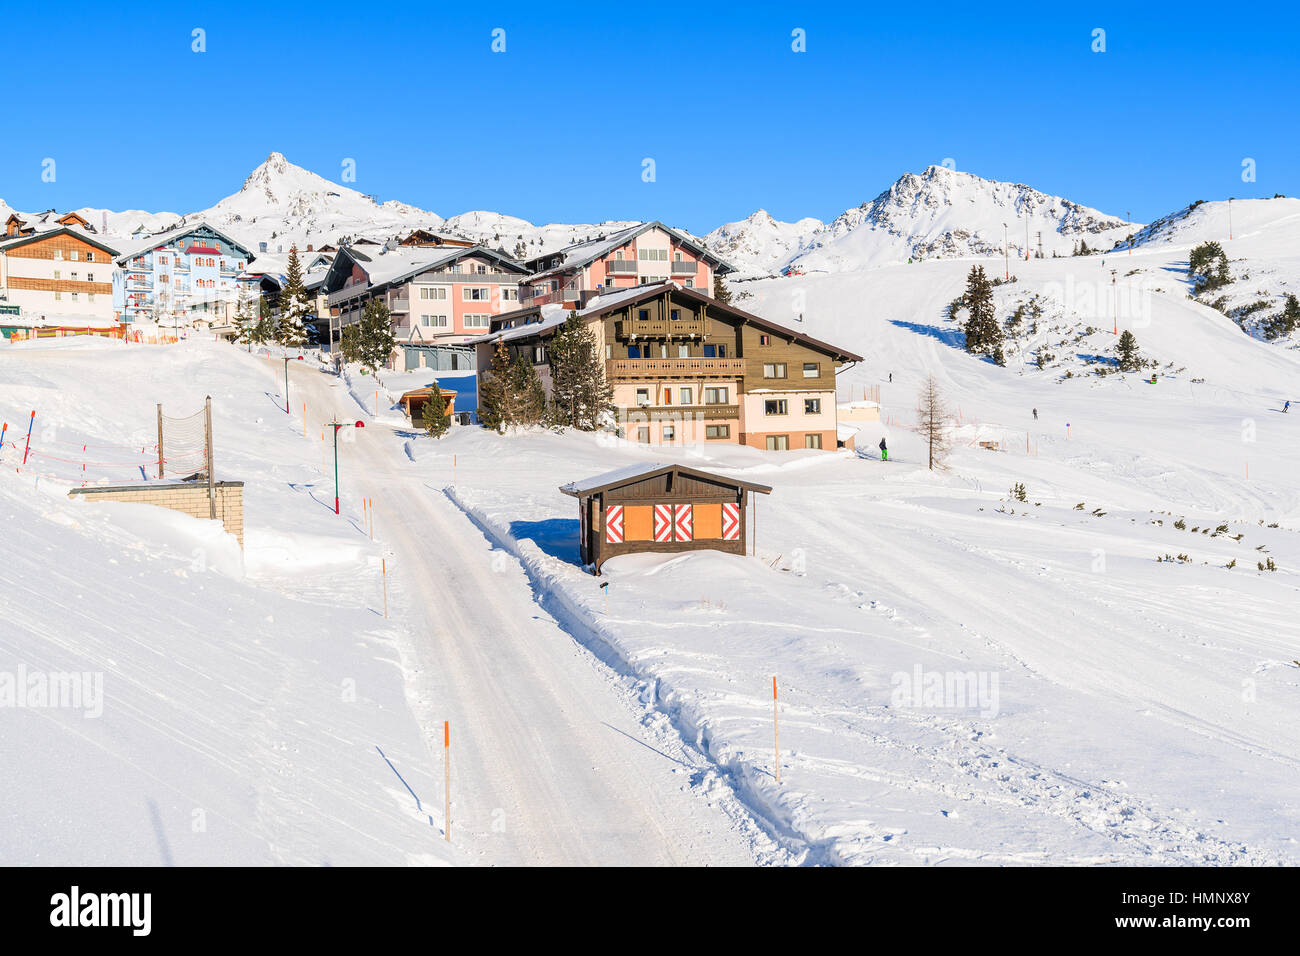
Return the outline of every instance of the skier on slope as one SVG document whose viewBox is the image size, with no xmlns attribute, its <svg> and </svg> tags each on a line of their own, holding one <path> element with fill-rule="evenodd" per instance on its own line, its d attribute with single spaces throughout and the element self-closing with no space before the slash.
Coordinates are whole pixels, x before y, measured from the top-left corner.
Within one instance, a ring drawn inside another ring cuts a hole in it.
<svg viewBox="0 0 1300 956">
<path fill-rule="evenodd" d="M 882 461 L 888 461 L 888 451 L 885 437 L 883 435 L 879 445 Z"/>
<path fill-rule="evenodd" d="M 1288 399 L 1284 404 L 1283 412 L 1285 413 L 1289 412 L 1290 402 Z"/>
<path fill-rule="evenodd" d="M 1034 420 L 1037 421 L 1038 419 L 1038 413 L 1036 407 L 1032 409 L 1033 415 Z"/>
</svg>

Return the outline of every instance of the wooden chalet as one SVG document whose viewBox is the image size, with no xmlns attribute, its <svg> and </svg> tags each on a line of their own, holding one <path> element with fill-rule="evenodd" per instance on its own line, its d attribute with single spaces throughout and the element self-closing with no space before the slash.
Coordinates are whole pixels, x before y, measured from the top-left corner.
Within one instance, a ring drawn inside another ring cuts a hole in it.
<svg viewBox="0 0 1300 956">
<path fill-rule="evenodd" d="M 684 552 L 696 550 L 716 550 L 739 555 L 748 553 L 747 516 L 750 494 L 770 494 L 770 487 L 674 464 L 632 465 L 563 486 L 558 490 L 579 499 L 581 563 L 593 566 L 596 575 L 605 561 L 618 555 L 642 552 Z"/>
</svg>

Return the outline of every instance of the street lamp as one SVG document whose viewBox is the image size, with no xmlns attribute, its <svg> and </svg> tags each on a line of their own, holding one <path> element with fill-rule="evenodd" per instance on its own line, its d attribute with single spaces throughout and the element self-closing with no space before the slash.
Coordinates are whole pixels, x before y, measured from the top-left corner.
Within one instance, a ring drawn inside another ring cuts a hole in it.
<svg viewBox="0 0 1300 956">
<path fill-rule="evenodd" d="M 286 355 L 283 359 L 285 366 L 285 408 L 286 414 L 290 414 L 289 397 L 289 383 L 288 366 L 292 358 Z M 298 355 L 295 359 L 302 361 L 304 356 Z"/>
<path fill-rule="evenodd" d="M 335 421 L 328 424 L 333 428 L 334 442 L 334 466 L 335 488 L 335 510 L 337 516 L 340 512 L 339 499 L 338 462 L 338 438 L 339 428 L 346 427 L 365 428 L 364 421 L 359 420 L 354 423 L 342 423 Z"/>
</svg>

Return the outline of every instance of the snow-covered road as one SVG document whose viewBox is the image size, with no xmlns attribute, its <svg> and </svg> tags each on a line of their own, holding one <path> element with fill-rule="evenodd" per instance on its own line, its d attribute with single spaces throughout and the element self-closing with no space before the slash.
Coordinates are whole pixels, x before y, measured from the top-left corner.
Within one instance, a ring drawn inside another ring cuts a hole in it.
<svg viewBox="0 0 1300 956">
<path fill-rule="evenodd" d="M 426 736 L 433 771 L 442 771 L 442 720 L 452 722 L 453 840 L 472 857 L 488 864 L 738 865 L 790 861 L 788 854 L 759 828 L 710 762 L 637 699 L 637 688 L 582 647 L 534 599 L 527 577 L 515 558 L 495 548 L 472 522 L 410 465 L 399 434 L 372 419 L 341 452 L 345 496 L 375 499 L 377 538 L 393 551 L 393 616 L 405 616 L 403 661 L 408 699 Z M 328 376 L 302 369 L 294 384 L 315 409 L 334 408 L 346 422 L 365 414 L 341 383 Z"/>
</svg>

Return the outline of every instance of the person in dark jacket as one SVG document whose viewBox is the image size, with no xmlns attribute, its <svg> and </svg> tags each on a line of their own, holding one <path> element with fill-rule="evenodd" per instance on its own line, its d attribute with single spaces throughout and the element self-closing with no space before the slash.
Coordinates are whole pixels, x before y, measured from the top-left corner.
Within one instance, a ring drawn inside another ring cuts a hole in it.
<svg viewBox="0 0 1300 956">
<path fill-rule="evenodd" d="M 1033 408 L 1033 416 L 1035 421 L 1039 420 L 1038 419 L 1038 413 L 1036 408 L 1037 407 Z"/>
<path fill-rule="evenodd" d="M 888 461 L 888 451 L 885 437 L 882 437 L 879 446 L 881 453 L 882 461 Z"/>
</svg>

